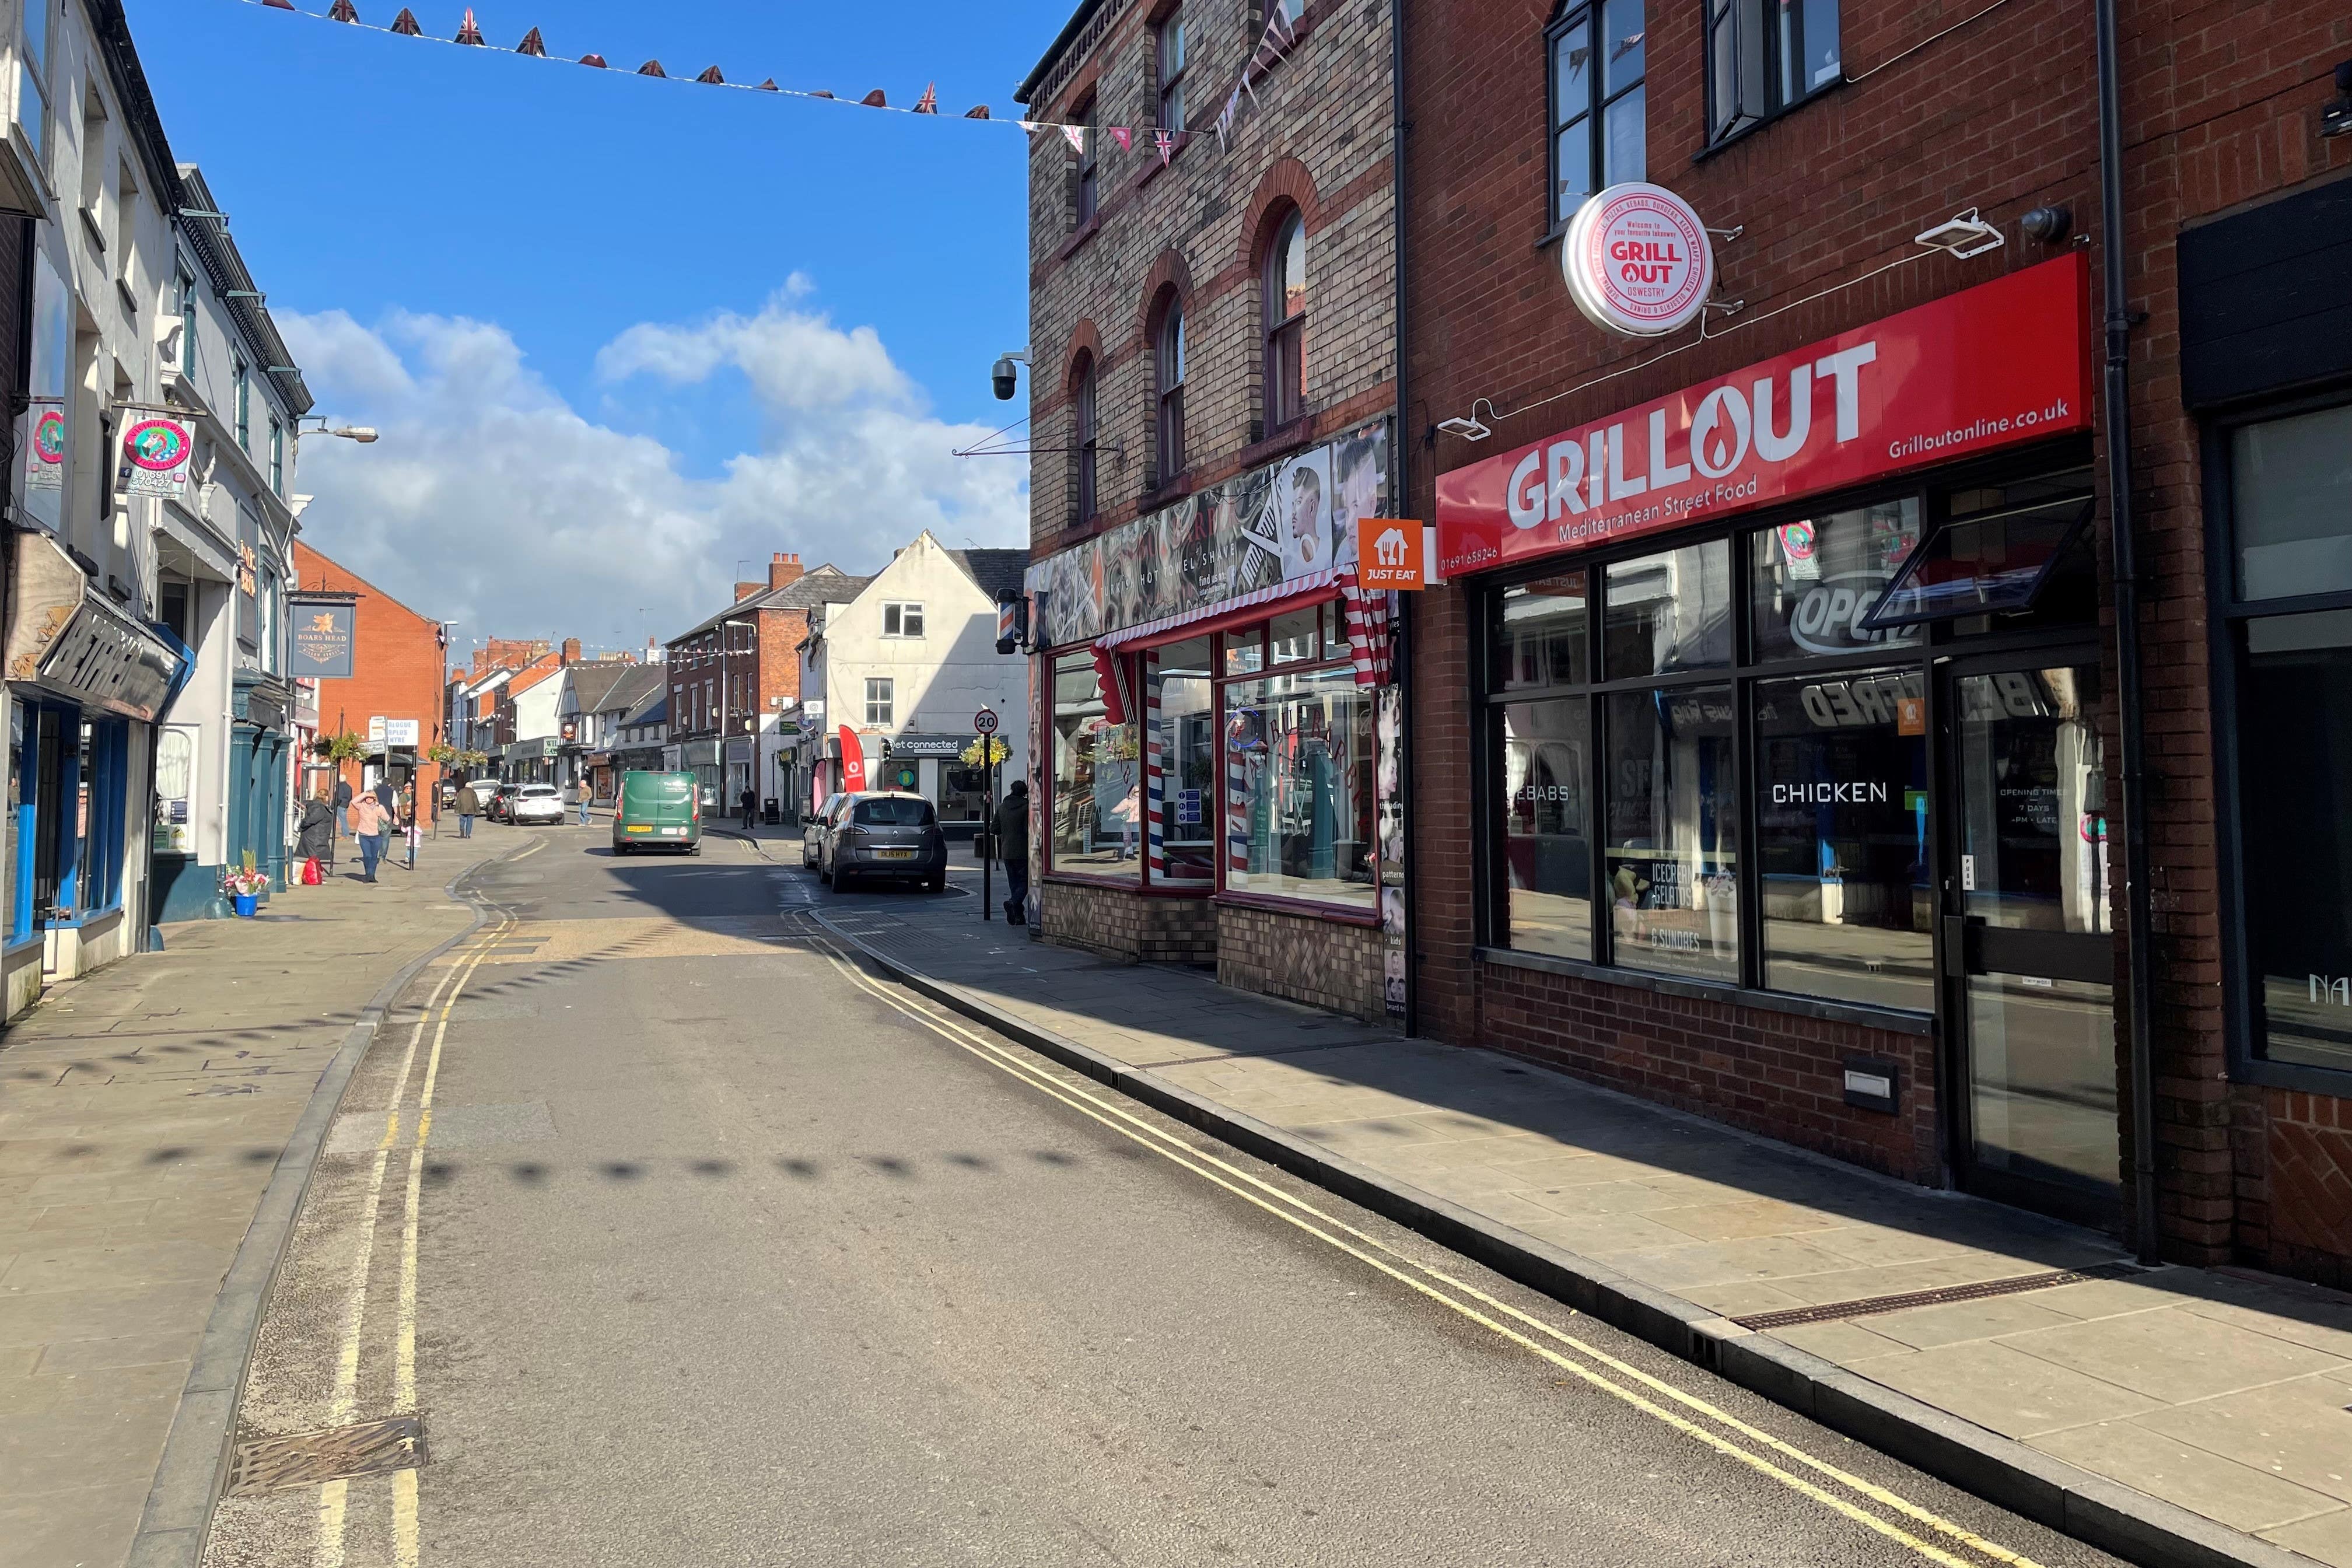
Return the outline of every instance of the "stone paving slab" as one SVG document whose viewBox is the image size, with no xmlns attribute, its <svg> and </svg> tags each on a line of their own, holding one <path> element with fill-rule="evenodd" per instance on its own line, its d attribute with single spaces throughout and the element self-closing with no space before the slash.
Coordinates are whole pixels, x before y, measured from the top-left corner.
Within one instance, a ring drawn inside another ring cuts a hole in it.
<svg viewBox="0 0 2352 1568">
<path fill-rule="evenodd" d="M 1332 1019 L 1333 1039 L 1301 1038 L 1299 1008 L 1207 986 L 1198 973 L 1128 965 L 973 927 L 969 911 L 909 903 L 905 911 L 845 910 L 836 922 L 886 959 L 941 983 L 1009 1022 L 1048 1032 L 1410 1188 L 1706 1312 L 1738 1317 L 1797 1307 L 1853 1305 L 1853 1311 L 1769 1332 L 1772 1341 L 2098 1477 L 2174 1507 L 2336 1568 L 2352 1565 L 2352 1297 L 2245 1272 L 2170 1268 L 1964 1302 L 1882 1311 L 1873 1299 L 2126 1261 L 2114 1239 L 1960 1194 L 1929 1192 L 1623 1096 L 1496 1053 L 1404 1039 Z"/>
<path fill-rule="evenodd" d="M 209 1320 L 297 1122 L 372 995 L 416 957 L 470 926 L 474 911 L 445 890 L 454 877 L 507 847 L 491 830 L 467 845 L 430 840 L 414 873 L 391 866 L 373 887 L 340 877 L 319 888 L 280 889 L 258 919 L 167 925 L 164 952 L 130 958 L 52 991 L 0 1037 L 0 1559 L 14 1568 L 106 1568 L 127 1562 Z"/>
</svg>

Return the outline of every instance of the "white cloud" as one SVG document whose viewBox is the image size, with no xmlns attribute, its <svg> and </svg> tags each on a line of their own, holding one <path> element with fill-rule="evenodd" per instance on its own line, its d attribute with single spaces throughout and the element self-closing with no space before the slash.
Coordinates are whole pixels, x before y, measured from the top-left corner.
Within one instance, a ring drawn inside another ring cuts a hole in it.
<svg viewBox="0 0 2352 1568">
<path fill-rule="evenodd" d="M 733 369 L 744 374 L 768 421 L 757 449 L 728 458 L 716 479 L 693 479 L 666 445 L 586 418 L 530 368 L 512 336 L 494 323 L 401 313 L 369 327 L 340 310 L 277 318 L 322 408 L 383 433 L 372 447 L 313 437 L 302 448 L 298 488 L 318 498 L 304 515 L 305 539 L 425 615 L 459 620 L 460 645 L 485 635 L 566 637 L 618 647 L 672 634 L 725 604 L 740 561 L 765 562 L 774 550 L 868 572 L 926 526 L 951 543 L 1018 544 L 1026 539 L 1026 496 L 1019 465 L 950 458 L 985 431 L 934 419 L 870 327 L 845 331 L 793 307 L 808 288 L 797 276 L 756 317 L 725 313 L 696 324 L 642 323 L 621 333 L 598 354 L 600 376 L 686 386 Z"/>
</svg>

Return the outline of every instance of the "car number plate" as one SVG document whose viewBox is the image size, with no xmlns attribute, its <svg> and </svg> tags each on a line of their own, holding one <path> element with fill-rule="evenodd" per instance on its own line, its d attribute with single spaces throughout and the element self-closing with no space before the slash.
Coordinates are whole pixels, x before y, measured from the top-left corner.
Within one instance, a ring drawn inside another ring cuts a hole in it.
<svg viewBox="0 0 2352 1568">
<path fill-rule="evenodd" d="M 629 825 L 625 831 L 635 834 L 644 834 L 652 832 L 653 828 L 648 826 L 641 825 Z"/>
<path fill-rule="evenodd" d="M 878 858 L 892 859 L 905 859 L 913 858 L 914 851 L 910 849 L 898 849 L 887 848 L 877 851 Z"/>
</svg>

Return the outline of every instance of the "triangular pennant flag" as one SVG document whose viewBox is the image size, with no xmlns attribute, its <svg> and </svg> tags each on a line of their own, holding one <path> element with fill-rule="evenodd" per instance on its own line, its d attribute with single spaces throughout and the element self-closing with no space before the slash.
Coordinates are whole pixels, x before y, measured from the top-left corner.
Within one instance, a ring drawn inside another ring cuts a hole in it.
<svg viewBox="0 0 2352 1568">
<path fill-rule="evenodd" d="M 1133 132 L 1129 127 L 1111 127 L 1108 132 L 1115 142 L 1123 153 L 1131 150 Z"/>
<path fill-rule="evenodd" d="M 1040 122 L 1025 120 L 1017 120 L 1016 124 L 1026 132 L 1034 136 L 1043 128 Z"/>
<path fill-rule="evenodd" d="M 1224 147 L 1229 133 L 1238 110 L 1241 90 L 1237 86 L 1229 95 L 1218 116 L 1215 128 L 1220 141 L 1221 149 Z"/>
<path fill-rule="evenodd" d="M 938 111 L 936 87 L 935 82 L 928 85 L 911 111 L 919 114 L 929 114 L 936 115 Z"/>
<path fill-rule="evenodd" d="M 597 68 L 607 68 L 607 62 L 601 55 L 590 53 L 580 58 L 579 64 Z"/>
<path fill-rule="evenodd" d="M 667 79 L 667 74 L 657 59 L 650 59 L 639 68 L 636 74 Z"/>
<path fill-rule="evenodd" d="M 872 90 L 860 100 L 862 106 L 874 107 L 888 107 L 884 90 L 878 88 Z"/>
<path fill-rule="evenodd" d="M 759 84 L 757 89 L 771 92 L 782 92 L 781 89 L 772 77 Z"/>
<path fill-rule="evenodd" d="M 534 26 L 517 47 L 516 54 L 534 58 L 546 58 L 546 51 L 542 37 L 539 29 Z"/>
<path fill-rule="evenodd" d="M 1069 145 L 1083 157 L 1087 150 L 1086 126 L 1065 124 L 1059 127 Z"/>
<path fill-rule="evenodd" d="M 423 37 L 422 29 L 409 8 L 404 6 L 391 26 L 390 32 L 400 36 Z"/>
<path fill-rule="evenodd" d="M 480 31 L 472 9 L 469 5 L 466 10 L 458 32 L 454 40 L 457 44 L 472 47 L 486 47 L 486 42 Z"/>
<path fill-rule="evenodd" d="M 719 68 L 715 65 L 707 68 L 695 79 L 698 83 L 709 85 L 725 85 L 725 81 Z"/>
<path fill-rule="evenodd" d="M 821 89 L 807 94 L 813 98 L 830 100 L 835 100 L 837 96 L 829 90 Z"/>
<path fill-rule="evenodd" d="M 1155 147 L 1164 167 L 1168 163 L 1183 139 L 1183 133 L 1161 130 L 1154 132 Z"/>
<path fill-rule="evenodd" d="M 974 120 L 988 120 L 992 118 L 989 106 L 983 104 L 975 107 L 965 113 L 964 118 Z"/>
<path fill-rule="evenodd" d="M 296 9 L 291 0 L 262 0 L 262 4 L 267 7 L 292 11 Z"/>
<path fill-rule="evenodd" d="M 335 0 L 329 13 L 330 19 L 343 23 L 357 23 L 360 18 L 352 0 Z"/>
</svg>

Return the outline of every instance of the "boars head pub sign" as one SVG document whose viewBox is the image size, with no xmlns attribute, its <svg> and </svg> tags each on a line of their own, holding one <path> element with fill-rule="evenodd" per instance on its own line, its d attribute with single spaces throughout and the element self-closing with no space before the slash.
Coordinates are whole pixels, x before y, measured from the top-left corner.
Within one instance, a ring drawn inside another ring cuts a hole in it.
<svg viewBox="0 0 2352 1568">
<path fill-rule="evenodd" d="M 288 595 L 293 675 L 307 679 L 351 679 L 354 672 L 355 602 L 348 596 Z"/>
</svg>

